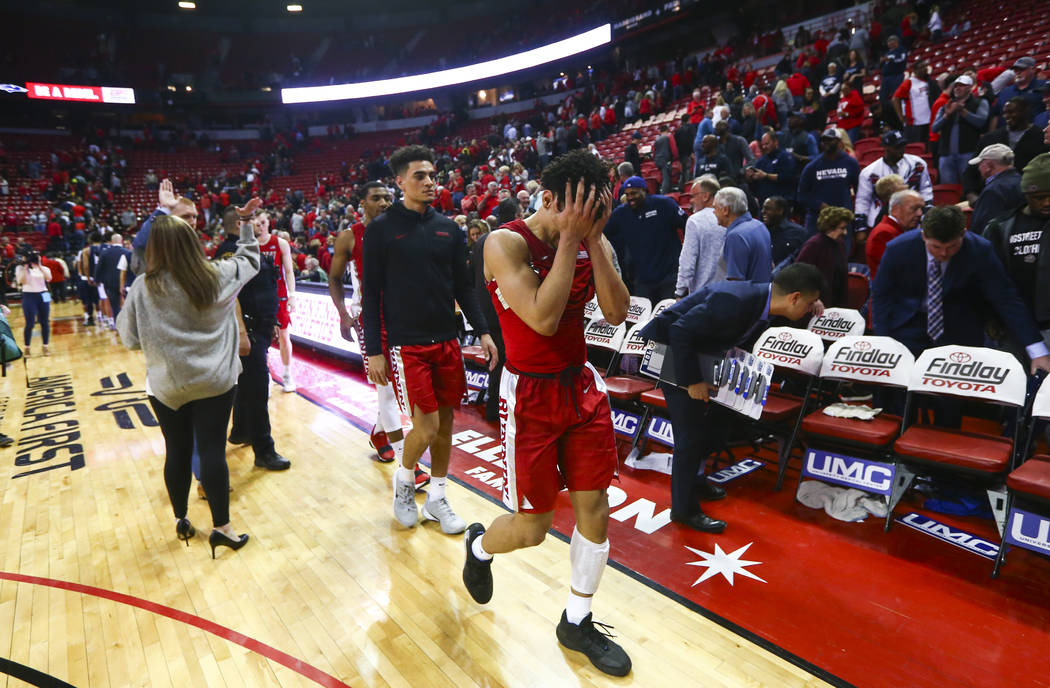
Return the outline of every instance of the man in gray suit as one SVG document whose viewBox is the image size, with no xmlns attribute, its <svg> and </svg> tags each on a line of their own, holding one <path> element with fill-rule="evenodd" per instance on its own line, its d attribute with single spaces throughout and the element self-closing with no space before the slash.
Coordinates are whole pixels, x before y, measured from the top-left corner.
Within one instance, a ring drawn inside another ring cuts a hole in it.
<svg viewBox="0 0 1050 688">
<path fill-rule="evenodd" d="M 679 157 L 674 138 L 670 135 L 668 126 L 665 122 L 659 126 L 659 134 L 652 146 L 653 161 L 662 175 L 660 194 L 667 194 L 671 187 L 672 161 Z"/>
</svg>

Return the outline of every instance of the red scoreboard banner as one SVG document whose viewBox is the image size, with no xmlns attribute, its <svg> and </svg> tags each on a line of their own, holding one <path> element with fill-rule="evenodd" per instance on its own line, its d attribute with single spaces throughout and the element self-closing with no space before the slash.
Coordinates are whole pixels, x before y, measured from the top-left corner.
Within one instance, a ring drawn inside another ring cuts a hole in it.
<svg viewBox="0 0 1050 688">
<path fill-rule="evenodd" d="M 27 97 L 37 99 L 122 104 L 134 104 L 136 99 L 133 88 L 65 85 L 26 82 Z"/>
</svg>

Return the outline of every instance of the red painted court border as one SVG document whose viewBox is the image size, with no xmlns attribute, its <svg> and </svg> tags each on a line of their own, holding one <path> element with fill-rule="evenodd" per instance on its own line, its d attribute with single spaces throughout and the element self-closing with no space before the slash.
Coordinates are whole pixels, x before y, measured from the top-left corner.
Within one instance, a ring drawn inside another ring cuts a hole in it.
<svg viewBox="0 0 1050 688">
<path fill-rule="evenodd" d="M 273 647 L 226 627 L 198 616 L 140 598 L 122 593 L 77 583 L 15 573 L 0 572 L 0 579 L 16 582 L 49 587 L 89 595 L 139 608 L 198 628 L 230 642 L 235 643 L 251 651 L 290 669 L 326 688 L 351 688 L 347 684 L 307 663 Z"/>
</svg>

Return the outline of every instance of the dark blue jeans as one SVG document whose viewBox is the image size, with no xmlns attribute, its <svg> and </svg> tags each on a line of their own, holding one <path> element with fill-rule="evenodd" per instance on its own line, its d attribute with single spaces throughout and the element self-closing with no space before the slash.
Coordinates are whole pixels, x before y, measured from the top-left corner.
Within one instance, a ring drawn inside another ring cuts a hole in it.
<svg viewBox="0 0 1050 688">
<path fill-rule="evenodd" d="M 44 292 L 23 292 L 22 299 L 23 312 L 25 320 L 24 343 L 27 348 L 31 344 L 32 330 L 36 322 L 40 323 L 44 345 L 49 345 L 50 333 L 49 319 L 50 309 L 50 301 L 44 301 Z M 47 293 L 49 299 L 51 294 Z"/>
</svg>

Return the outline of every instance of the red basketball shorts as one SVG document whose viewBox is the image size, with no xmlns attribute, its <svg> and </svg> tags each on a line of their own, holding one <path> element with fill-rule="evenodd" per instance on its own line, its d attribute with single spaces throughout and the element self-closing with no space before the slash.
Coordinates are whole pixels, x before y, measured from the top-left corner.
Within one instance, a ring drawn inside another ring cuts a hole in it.
<svg viewBox="0 0 1050 688">
<path fill-rule="evenodd" d="M 277 313 L 277 321 L 280 329 L 283 330 L 288 328 L 291 323 L 291 318 L 288 310 L 287 299 L 285 296 L 284 298 L 279 298 L 279 303 Z"/>
<path fill-rule="evenodd" d="M 403 413 L 411 416 L 413 407 L 419 408 L 422 413 L 433 413 L 440 407 L 455 407 L 460 405 L 466 389 L 466 384 L 461 351 L 458 343 L 455 339 L 433 344 L 390 346 L 387 357 L 390 363 L 391 377 L 397 399 Z"/>
<path fill-rule="evenodd" d="M 357 341 L 361 354 L 366 380 L 369 372 L 369 357 L 365 350 L 365 336 L 362 316 L 353 320 L 353 326 L 357 336 Z M 387 340 L 385 328 L 381 332 L 381 342 L 385 356 L 388 360 L 388 370 L 389 368 L 389 358 L 387 354 Z"/>
<path fill-rule="evenodd" d="M 503 502 L 511 509 L 525 513 L 545 513 L 553 510 L 558 493 L 564 487 L 571 491 L 603 490 L 609 487 L 617 467 L 617 454 L 610 406 L 604 381 L 588 362 L 580 372 L 566 380 L 533 377 L 514 373 L 508 367 L 503 370 L 500 387 L 501 440 L 504 454 Z"/>
</svg>

